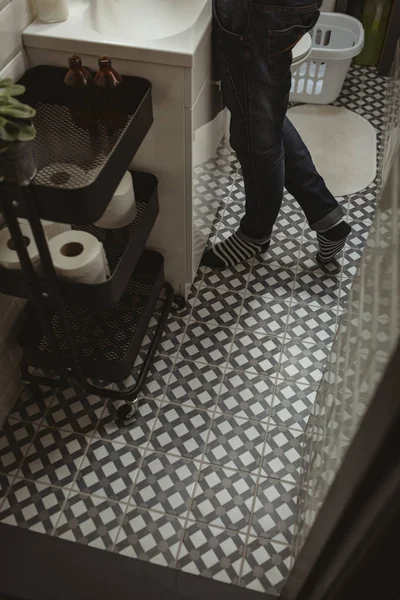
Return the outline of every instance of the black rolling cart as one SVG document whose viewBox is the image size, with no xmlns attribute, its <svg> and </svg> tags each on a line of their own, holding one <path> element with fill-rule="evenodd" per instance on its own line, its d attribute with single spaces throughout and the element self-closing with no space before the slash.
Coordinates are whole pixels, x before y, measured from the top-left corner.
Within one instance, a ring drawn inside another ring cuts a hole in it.
<svg viewBox="0 0 400 600">
<path fill-rule="evenodd" d="M 140 78 L 124 77 L 126 106 L 123 111 L 127 116 L 125 127 L 111 133 L 99 121 L 95 128 L 84 130 L 75 126 L 70 115 L 67 89 L 63 82 L 65 69 L 42 66 L 28 70 L 20 81 L 28 89 L 22 100 L 37 109 L 35 123 L 37 134 L 34 145 L 37 174 L 34 180 L 24 187 L 0 182 L 0 201 L 2 210 L 21 264 L 22 270 L 0 269 L 0 292 L 29 300 L 19 341 L 23 350 L 22 375 L 24 380 L 33 383 L 54 386 L 77 384 L 86 392 L 125 402 L 117 411 L 117 419 L 125 422 L 134 417 L 138 406 L 138 395 L 142 388 L 157 349 L 171 308 L 181 309 L 185 303 L 183 298 L 174 295 L 171 285 L 165 281 L 162 254 L 145 249 L 145 244 L 158 215 L 158 189 L 156 176 L 134 171 L 133 176 L 138 215 L 127 227 L 113 230 L 99 228 L 93 225 L 103 214 L 118 184 L 151 126 L 153 118 L 150 82 Z M 90 232 L 102 242 L 110 268 L 110 277 L 105 283 L 85 284 L 58 279 L 52 262 L 41 219 L 71 224 L 73 228 Z M 120 392 L 96 384 L 92 381 L 119 382 L 125 380 L 131 373 L 150 320 L 155 310 L 159 311 L 158 324 L 135 384 Z M 40 270 L 30 260 L 18 217 L 28 218 L 40 257 Z M 62 165 L 76 170 L 71 182 L 62 171 Z"/>
</svg>

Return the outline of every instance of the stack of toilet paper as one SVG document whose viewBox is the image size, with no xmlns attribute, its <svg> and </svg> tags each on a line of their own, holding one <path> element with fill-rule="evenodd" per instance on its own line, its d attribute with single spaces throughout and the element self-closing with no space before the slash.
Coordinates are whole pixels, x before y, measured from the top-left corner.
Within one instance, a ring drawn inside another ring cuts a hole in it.
<svg viewBox="0 0 400 600">
<path fill-rule="evenodd" d="M 110 274 L 109 267 L 102 243 L 95 236 L 83 231 L 72 230 L 70 225 L 43 220 L 42 223 L 55 269 L 60 278 L 83 283 L 96 284 L 106 281 Z M 112 199 L 104 213 L 95 225 L 104 229 L 116 229 L 125 227 L 135 219 L 137 212 L 133 182 L 131 173 L 127 171 L 124 175 L 114 194 Z M 22 269 L 14 243 L 7 227 L 0 231 L 0 266 L 9 269 Z M 29 222 L 23 218 L 18 220 L 28 253 L 35 268 L 40 268 L 40 257 Z M 43 171 L 48 170 L 48 175 L 54 177 L 55 171 L 60 184 L 63 175 L 64 180 L 69 177 L 68 181 L 71 186 L 79 183 L 85 174 L 75 172 L 70 165 L 59 164 L 46 167 Z"/>
<path fill-rule="evenodd" d="M 95 284 L 104 283 L 110 275 L 108 264 L 102 243 L 94 236 L 86 232 L 74 230 L 62 233 L 56 236 L 49 241 L 49 248 L 55 269 L 60 278 L 76 282 L 90 284 Z"/>
<path fill-rule="evenodd" d="M 106 229 L 115 229 L 125 227 L 136 217 L 137 211 L 132 175 L 128 170 L 124 175 L 115 192 L 112 199 L 101 218 L 94 224 L 97 226 Z"/>
<path fill-rule="evenodd" d="M 8 227 L 4 227 L 0 232 L 0 265 L 5 268 L 10 269 L 21 269 L 17 252 Z M 19 224 L 26 248 L 29 256 L 34 266 L 39 266 L 39 254 L 29 222 L 25 219 L 18 219 Z M 54 222 L 50 221 L 42 220 L 42 224 L 47 240 L 50 240 L 61 233 L 71 230 L 71 226 L 67 224 Z"/>
<path fill-rule="evenodd" d="M 71 229 L 70 225 L 46 221 L 42 221 L 54 267 L 60 278 L 83 283 L 93 284 L 105 282 L 110 274 L 109 268 L 102 243 L 94 236 L 86 232 Z M 3 268 L 12 269 L 22 269 L 19 260 L 10 232 L 7 227 L 0 231 L 0 264 Z M 19 223 L 29 256 L 35 268 L 40 270 L 40 257 L 30 225 L 26 220 L 20 218 Z"/>
</svg>

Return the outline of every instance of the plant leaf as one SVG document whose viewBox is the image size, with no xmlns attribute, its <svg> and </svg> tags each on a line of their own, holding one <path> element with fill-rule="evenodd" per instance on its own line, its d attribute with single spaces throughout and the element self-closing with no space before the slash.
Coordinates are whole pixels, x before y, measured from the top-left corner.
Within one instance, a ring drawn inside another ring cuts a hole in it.
<svg viewBox="0 0 400 600">
<path fill-rule="evenodd" d="M 33 140 L 36 136 L 36 130 L 34 126 L 24 124 L 26 125 L 21 126 L 19 135 L 18 137 L 18 141 L 25 142 Z"/>
<path fill-rule="evenodd" d="M 0 88 L 4 88 L 14 84 L 12 83 L 14 83 L 12 79 L 2 79 L 4 80 L 0 80 Z"/>
<path fill-rule="evenodd" d="M 0 129 L 0 139 L 4 141 L 9 142 L 17 141 L 20 130 L 20 127 L 16 124 L 10 121 L 7 121 L 5 125 L 1 128 Z"/>
<path fill-rule="evenodd" d="M 0 139 L 6 142 L 25 141 L 30 141 L 34 139 L 36 134 L 36 130 L 33 126 L 23 123 L 17 123 L 10 121 L 6 121 L 5 125 L 0 128 Z"/>
<path fill-rule="evenodd" d="M 15 84 L 4 87 L 0 87 L 0 95 L 3 96 L 19 96 L 25 93 L 25 87 L 21 85 Z"/>
<path fill-rule="evenodd" d="M 6 105 L 10 104 L 12 105 L 17 104 L 21 104 L 19 100 L 18 99 L 11 96 L 5 95 L 4 95 L 0 93 L 0 105 Z"/>
<path fill-rule="evenodd" d="M 0 115 L 8 116 L 17 119 L 32 119 L 36 115 L 36 111 L 28 105 L 23 104 L 19 103 L 0 104 Z"/>
</svg>

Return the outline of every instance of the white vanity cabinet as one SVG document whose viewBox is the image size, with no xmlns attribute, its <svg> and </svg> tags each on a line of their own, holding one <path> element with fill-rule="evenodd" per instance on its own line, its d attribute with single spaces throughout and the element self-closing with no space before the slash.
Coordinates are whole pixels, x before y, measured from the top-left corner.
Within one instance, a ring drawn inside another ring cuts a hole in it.
<svg viewBox="0 0 400 600">
<path fill-rule="evenodd" d="M 190 46 L 185 54 L 158 51 L 150 52 L 148 48 L 143 50 L 144 60 L 140 60 L 140 48 L 132 48 L 132 61 L 129 57 L 129 46 L 120 41 L 112 46 L 89 39 L 76 40 L 66 25 L 44 30 L 36 22 L 25 31 L 24 38 L 30 67 L 45 64 L 66 67 L 70 53 L 79 53 L 85 64 L 95 70 L 99 54 L 109 54 L 113 59 L 113 65 L 121 74 L 144 77 L 152 83 L 154 122 L 133 163 L 134 168 L 150 172 L 159 178 L 160 214 L 149 240 L 149 247 L 159 251 L 164 255 L 166 276 L 178 293 L 186 295 L 193 280 L 212 225 L 212 217 L 218 208 L 213 201 L 204 211 L 205 195 L 198 199 L 196 177 L 200 165 L 212 159 L 224 133 L 223 113 L 218 114 L 219 88 L 212 82 L 211 37 L 211 13 L 207 9 L 190 37 Z"/>
</svg>

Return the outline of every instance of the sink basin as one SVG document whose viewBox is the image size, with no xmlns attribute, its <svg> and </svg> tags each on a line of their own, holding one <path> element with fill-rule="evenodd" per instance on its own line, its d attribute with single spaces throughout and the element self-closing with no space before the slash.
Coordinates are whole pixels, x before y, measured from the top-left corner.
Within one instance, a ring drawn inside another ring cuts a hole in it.
<svg viewBox="0 0 400 600">
<path fill-rule="evenodd" d="M 211 29 L 211 0 L 68 0 L 70 11 L 69 18 L 64 22 L 47 24 L 37 19 L 30 24 L 24 32 L 23 37 L 26 47 L 33 48 L 47 49 L 53 53 L 58 50 L 85 54 L 106 55 L 116 58 L 176 66 L 189 67 L 193 66 L 193 57 L 202 41 Z"/>
<path fill-rule="evenodd" d="M 202 13 L 205 4 L 205 0 L 92 0 L 90 4 L 91 24 L 94 30 L 108 38 L 136 41 L 149 40 L 157 40 L 179 34 L 192 27 Z"/>
</svg>

